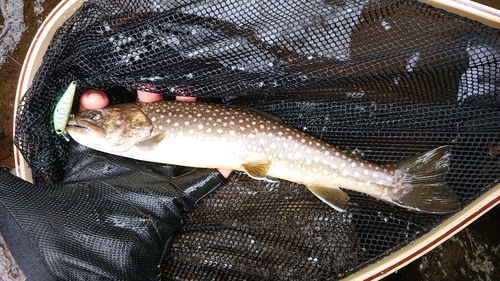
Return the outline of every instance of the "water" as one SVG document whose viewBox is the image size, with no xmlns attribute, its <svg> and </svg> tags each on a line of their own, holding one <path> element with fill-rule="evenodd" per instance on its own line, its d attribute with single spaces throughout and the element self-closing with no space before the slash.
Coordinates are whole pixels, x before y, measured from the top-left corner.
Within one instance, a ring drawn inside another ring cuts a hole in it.
<svg viewBox="0 0 500 281">
<path fill-rule="evenodd" d="M 20 42 L 22 34 L 26 31 L 26 26 L 23 21 L 24 9 L 24 3 L 19 1 L 13 0 L 0 0 L 0 9 L 2 16 L 3 22 L 1 26 L 0 41 L 0 69 L 6 60 L 8 55 L 14 51 L 18 43 Z"/>
</svg>

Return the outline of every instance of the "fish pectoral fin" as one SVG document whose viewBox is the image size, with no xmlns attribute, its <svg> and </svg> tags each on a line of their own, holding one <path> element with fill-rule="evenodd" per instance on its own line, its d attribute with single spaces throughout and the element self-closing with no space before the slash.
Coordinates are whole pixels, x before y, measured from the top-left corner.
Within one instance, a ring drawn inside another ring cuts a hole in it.
<svg viewBox="0 0 500 281">
<path fill-rule="evenodd" d="M 136 147 L 141 150 L 146 151 L 150 151 L 156 148 L 157 145 L 165 138 L 166 134 L 167 133 L 163 132 L 154 136 L 141 141 L 135 144 Z"/>
<path fill-rule="evenodd" d="M 250 163 L 242 164 L 241 166 L 246 173 L 251 177 L 258 180 L 267 180 L 267 173 L 269 169 L 271 163 L 269 162 L 267 163 L 262 164 Z"/>
<path fill-rule="evenodd" d="M 347 204 L 349 200 L 349 196 L 344 192 L 338 188 L 335 188 L 316 185 L 306 185 L 307 188 L 320 199 L 327 204 L 336 210 L 340 212 L 344 212 Z"/>
</svg>

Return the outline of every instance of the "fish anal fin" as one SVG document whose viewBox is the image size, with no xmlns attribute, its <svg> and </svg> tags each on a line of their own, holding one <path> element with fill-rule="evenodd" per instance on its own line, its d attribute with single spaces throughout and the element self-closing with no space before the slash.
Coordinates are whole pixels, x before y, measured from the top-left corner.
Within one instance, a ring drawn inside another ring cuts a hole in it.
<svg viewBox="0 0 500 281">
<path fill-rule="evenodd" d="M 307 188 L 320 199 L 327 204 L 336 210 L 340 212 L 344 212 L 346 207 L 349 200 L 349 196 L 344 192 L 338 188 L 333 187 L 328 187 L 317 185 L 306 185 Z"/>
<path fill-rule="evenodd" d="M 163 132 L 154 136 L 141 141 L 135 144 L 136 147 L 143 151 L 149 151 L 154 150 L 159 143 L 165 138 L 166 134 L 167 133 Z"/>
<path fill-rule="evenodd" d="M 243 170 L 251 177 L 258 180 L 266 180 L 267 178 L 267 173 L 269 169 L 270 165 L 270 163 L 246 163 L 241 165 Z"/>
</svg>

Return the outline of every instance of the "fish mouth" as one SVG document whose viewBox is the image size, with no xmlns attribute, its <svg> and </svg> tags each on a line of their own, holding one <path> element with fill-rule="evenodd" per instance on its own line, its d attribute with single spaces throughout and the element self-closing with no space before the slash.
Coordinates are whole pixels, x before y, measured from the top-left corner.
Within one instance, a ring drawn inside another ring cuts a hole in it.
<svg viewBox="0 0 500 281">
<path fill-rule="evenodd" d="M 88 128 L 79 124 L 78 123 L 77 121 L 73 119 L 69 119 L 67 124 L 67 128 L 68 127 L 74 128 L 78 130 L 83 130 L 88 131 Z"/>
</svg>

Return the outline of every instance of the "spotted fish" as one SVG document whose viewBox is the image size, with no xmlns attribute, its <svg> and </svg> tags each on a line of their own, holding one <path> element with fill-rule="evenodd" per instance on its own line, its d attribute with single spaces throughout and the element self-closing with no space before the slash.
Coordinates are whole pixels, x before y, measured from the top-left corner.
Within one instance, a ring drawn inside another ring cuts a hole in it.
<svg viewBox="0 0 500 281">
<path fill-rule="evenodd" d="M 201 168 L 225 168 L 243 171 L 255 179 L 277 178 L 303 184 L 320 199 L 341 212 L 346 208 L 349 197 L 340 187 L 364 193 L 383 201 L 413 210 L 432 213 L 448 213 L 458 210 L 460 205 L 455 194 L 448 190 L 443 178 L 448 169 L 451 152 L 449 146 L 443 146 L 394 164 L 380 165 L 358 158 L 314 137 L 250 110 L 234 107 L 196 102 L 159 101 L 151 103 L 131 103 L 115 105 L 103 109 L 80 112 L 69 119 L 67 130 L 72 138 L 81 144 L 100 151 L 141 160 Z"/>
</svg>

